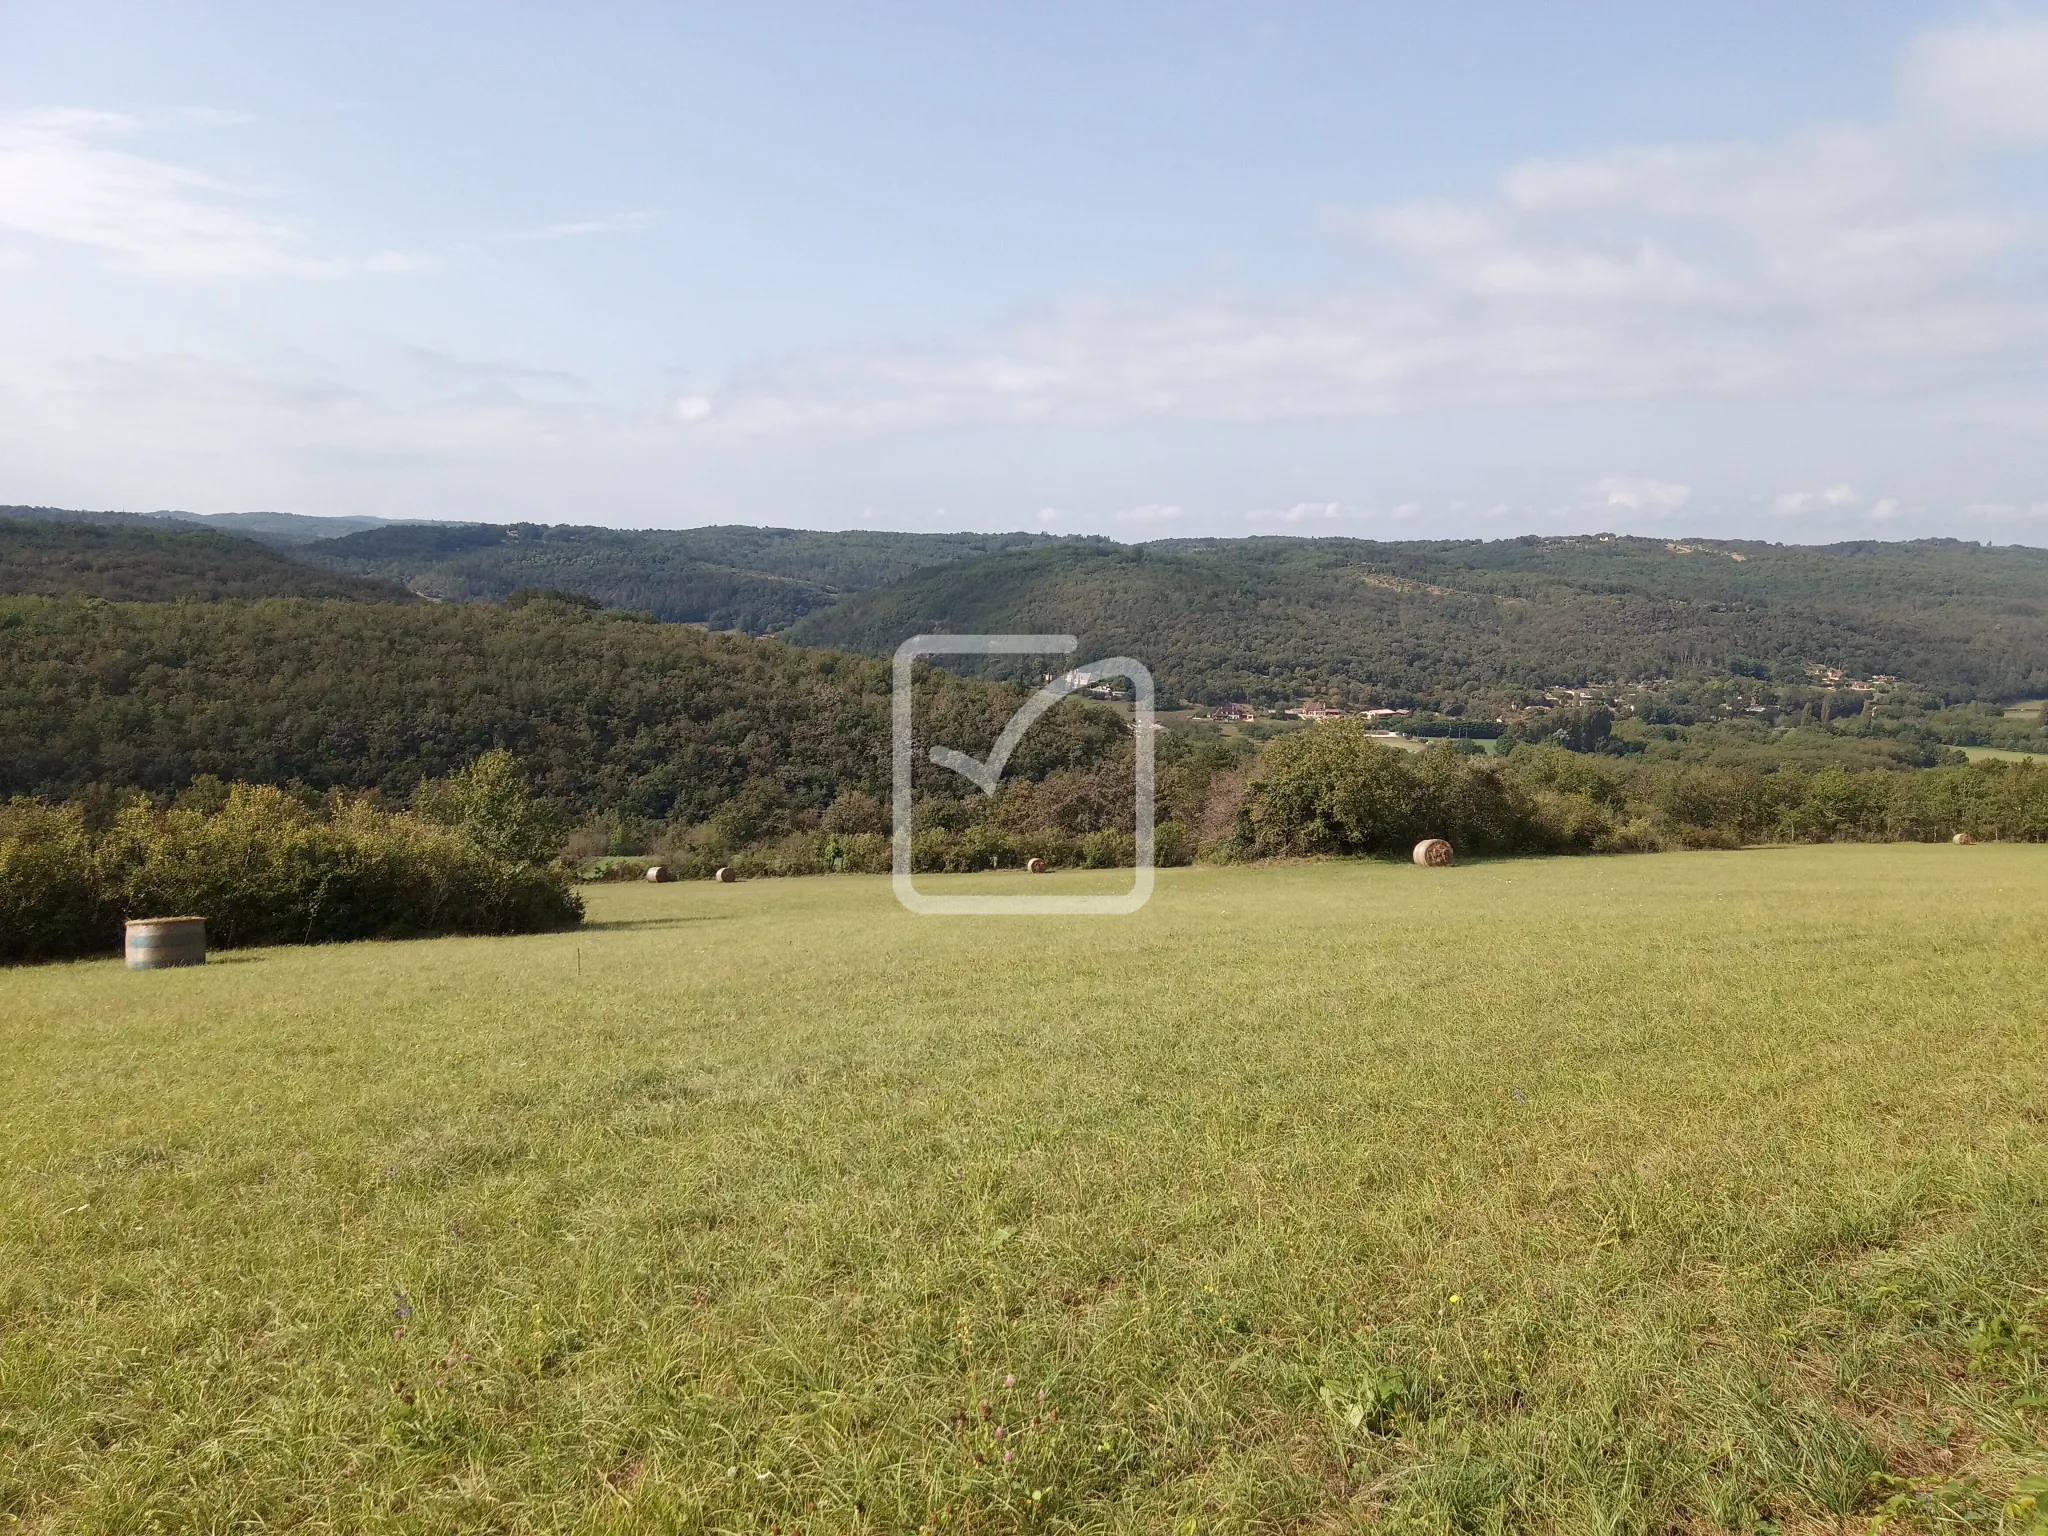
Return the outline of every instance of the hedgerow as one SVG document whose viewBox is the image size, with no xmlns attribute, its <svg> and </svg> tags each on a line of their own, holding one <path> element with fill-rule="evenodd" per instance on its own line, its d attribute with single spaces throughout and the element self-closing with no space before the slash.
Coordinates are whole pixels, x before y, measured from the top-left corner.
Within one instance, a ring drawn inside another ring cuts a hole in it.
<svg viewBox="0 0 2048 1536">
<path fill-rule="evenodd" d="M 1722 768 L 1599 757 L 1551 747 L 1520 748 L 1503 758 L 1464 754 L 1447 745 L 1412 754 L 1372 741 L 1359 723 L 1339 720 L 1282 738 L 1267 746 L 1253 771 L 1234 833 L 1209 851 L 1223 857 L 1316 854 L 1402 855 L 1421 837 L 1446 837 L 1462 852 L 1478 855 L 1644 851 L 1784 842 L 1941 840 L 1963 832 L 1978 840 L 2048 841 L 2048 768 L 1994 760 L 1957 767 L 1896 771 Z"/>
<path fill-rule="evenodd" d="M 566 870 L 556 863 L 522 861 L 491 850 L 462 828 L 380 808 L 368 800 L 334 796 L 316 805 L 272 786 L 227 785 L 215 806 L 193 803 L 163 807 L 136 795 L 96 832 L 82 807 L 19 798 L 0 806 L 0 962 L 14 963 L 108 952 L 120 948 L 124 918 L 181 915 L 204 916 L 210 947 L 538 931 L 574 925 L 583 911 Z"/>
</svg>

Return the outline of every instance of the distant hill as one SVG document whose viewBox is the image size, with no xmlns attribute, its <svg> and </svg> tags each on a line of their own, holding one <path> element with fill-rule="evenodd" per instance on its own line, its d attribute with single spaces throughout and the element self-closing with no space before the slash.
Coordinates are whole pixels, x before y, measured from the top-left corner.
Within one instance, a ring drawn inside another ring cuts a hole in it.
<svg viewBox="0 0 2048 1536">
<path fill-rule="evenodd" d="M 815 817 L 846 789 L 886 802 L 890 785 L 888 664 L 539 600 L 523 605 L 319 602 L 123 603 L 0 597 L 0 801 L 15 793 L 68 796 L 95 784 L 175 791 L 199 776 L 403 794 L 497 746 L 514 750 L 542 790 L 574 810 L 700 822 L 739 798 L 747 827 L 785 830 L 794 816 Z M 918 729 L 938 728 L 971 751 L 984 751 L 1022 700 L 1008 690 L 934 673 L 924 681 Z M 1129 738 L 1119 719 L 1100 707 L 1075 702 L 1060 721 L 1048 716 L 1011 762 L 1028 779 L 1099 760 Z M 980 796 L 962 776 L 934 767 L 919 775 L 940 796 Z"/>
<path fill-rule="evenodd" d="M 0 516 L 52 521 L 114 523 L 149 522 L 171 522 L 235 534 L 277 547 L 287 547 L 338 537 L 373 528 L 399 525 L 388 519 L 366 516 L 325 516 L 272 512 L 201 514 L 175 510 L 162 510 L 145 513 L 93 511 L 47 507 L 12 506 L 0 508 Z"/>
<path fill-rule="evenodd" d="M 1817 669 L 1899 678 L 1935 703 L 2048 696 L 2048 551 L 1937 540 L 1793 546 L 1757 542 L 1593 536 L 1410 542 L 1273 537 L 1171 540 L 1139 545 L 1032 534 L 833 532 L 727 526 L 681 530 L 623 530 L 564 524 L 382 523 L 328 539 L 303 536 L 349 521 L 257 513 L 199 520 L 184 512 L 135 515 L 34 508 L 7 545 L 0 590 L 142 599 L 414 594 L 440 602 L 502 602 L 524 589 L 563 592 L 666 620 L 884 656 L 907 636 L 927 630 L 1075 632 L 1085 656 L 1132 654 L 1149 663 L 1166 694 L 1199 702 L 1334 700 L 1477 708 L 1491 718 L 1550 689 L 1654 680 L 1752 679 L 1780 686 L 1809 686 Z M 995 659 L 986 674 L 1023 679 L 1043 662 Z"/>
<path fill-rule="evenodd" d="M 1128 547 L 1105 540 L 1071 540 L 923 570 L 805 617 L 788 632 L 794 642 L 884 654 L 908 635 L 928 630 L 1076 632 L 1084 658 L 1128 653 L 1148 662 L 1166 692 L 1200 701 L 1297 698 L 1354 688 L 1397 699 L 1485 698 L 1548 687 L 1732 672 L 1796 683 L 1818 664 L 1855 676 L 1890 674 L 1954 698 L 2022 698 L 2048 693 L 2048 551 L 1937 540 L 1802 547 L 1759 543 L 1593 537 L 1397 543 L 1342 539 L 1175 540 Z"/>
<path fill-rule="evenodd" d="M 500 600 L 523 588 L 546 588 L 589 595 L 607 607 L 649 612 L 659 619 L 762 634 L 779 630 L 851 593 L 887 583 L 919 569 L 1052 542 L 1046 536 L 841 532 L 725 527 L 678 530 L 620 530 L 571 525 L 422 524 L 387 527 L 305 546 L 294 553 L 324 570 L 398 582 L 421 595 L 448 601 Z"/>
<path fill-rule="evenodd" d="M 403 522 L 368 516 L 333 516 L 270 512 L 199 514 L 184 513 L 162 514 L 191 520 L 224 532 L 236 534 L 281 548 L 291 548 L 382 527 L 411 526 Z"/>
<path fill-rule="evenodd" d="M 315 571 L 247 538 L 147 518 L 29 519 L 0 515 L 0 595 L 75 596 L 121 601 L 219 600 L 276 597 L 347 598 L 368 601 L 413 601 L 410 595 L 392 584 Z"/>
</svg>

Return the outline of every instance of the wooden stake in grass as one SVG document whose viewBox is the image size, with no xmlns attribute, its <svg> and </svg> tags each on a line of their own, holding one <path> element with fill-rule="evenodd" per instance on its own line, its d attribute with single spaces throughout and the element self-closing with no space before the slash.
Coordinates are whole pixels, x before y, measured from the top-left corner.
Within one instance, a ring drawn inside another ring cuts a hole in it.
<svg viewBox="0 0 2048 1536">
<path fill-rule="evenodd" d="M 1416 843 L 1413 852 L 1413 861 L 1418 866 L 1426 868 L 1441 868 L 1451 866 L 1454 860 L 1453 848 L 1449 842 L 1440 838 L 1428 838 Z"/>
</svg>

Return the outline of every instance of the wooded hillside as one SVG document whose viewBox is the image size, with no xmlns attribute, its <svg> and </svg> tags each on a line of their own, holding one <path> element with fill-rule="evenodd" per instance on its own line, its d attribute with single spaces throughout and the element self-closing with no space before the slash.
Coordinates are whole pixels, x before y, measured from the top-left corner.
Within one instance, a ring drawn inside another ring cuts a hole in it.
<svg viewBox="0 0 2048 1536">
<path fill-rule="evenodd" d="M 696 823 L 738 801 L 760 827 L 793 810 L 821 810 L 846 790 L 887 797 L 889 668 L 881 662 L 536 600 L 521 607 L 293 601 L 156 604 L 0 598 L 0 794 L 72 795 L 95 783 L 170 792 L 208 773 L 224 780 L 380 791 L 397 798 L 499 746 L 515 751 L 541 791 L 571 810 Z M 932 672 L 921 686 L 919 730 L 970 752 L 984 751 L 1021 700 L 1012 690 Z M 1102 761 L 1130 739 L 1108 708 L 1069 701 L 1037 725 L 1012 762 L 1023 778 Z M 942 796 L 972 791 L 968 781 L 926 763 L 919 778 Z"/>
<path fill-rule="evenodd" d="M 1892 675 L 1954 699 L 2030 697 L 2048 690 L 2048 551 L 1936 541 L 1803 548 L 1755 544 L 1694 544 L 1608 537 L 1398 544 L 1342 539 L 1262 538 L 1127 545 L 1080 539 L 922 571 L 809 616 L 790 630 L 790 639 L 881 654 L 914 632 L 1027 630 L 1077 633 L 1082 656 L 1133 654 L 1147 661 L 1165 690 L 1194 700 L 1287 699 L 1359 689 L 1402 701 L 1716 673 L 1800 682 L 1818 665 L 1853 676 Z"/>
<path fill-rule="evenodd" d="M 352 598 L 360 601 L 411 602 L 404 590 L 389 583 L 313 570 L 247 538 L 144 519 L 100 520 L 44 520 L 0 516 L 0 595 L 85 596 L 124 601 L 217 600 L 271 597 Z"/>
<path fill-rule="evenodd" d="M 572 525 L 397 525 L 306 546 L 294 553 L 324 570 L 388 580 L 427 596 L 450 601 L 501 600 L 520 588 L 547 588 L 589 595 L 607 607 L 649 612 L 659 619 L 757 634 L 777 631 L 842 596 L 892 581 L 923 567 L 1046 542 L 1043 536 L 834 532 L 724 527 L 684 530 L 619 530 Z"/>
</svg>

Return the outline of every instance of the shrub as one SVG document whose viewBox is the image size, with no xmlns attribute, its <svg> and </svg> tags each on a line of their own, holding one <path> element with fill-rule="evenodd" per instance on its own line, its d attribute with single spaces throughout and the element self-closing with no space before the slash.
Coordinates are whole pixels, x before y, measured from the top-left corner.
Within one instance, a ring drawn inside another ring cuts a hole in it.
<svg viewBox="0 0 2048 1536">
<path fill-rule="evenodd" d="M 16 801 L 0 813 L 0 959 L 18 961 L 103 952 L 119 947 L 122 918 L 189 914 L 206 917 L 211 947 L 473 933 L 529 932 L 573 926 L 583 911 L 564 868 L 504 859 L 463 833 L 411 815 L 386 813 L 366 801 L 334 800 L 320 811 L 273 787 L 234 785 L 216 812 L 190 806 L 162 810 L 140 801 L 120 810 L 108 832 L 93 838 L 79 809 Z"/>
<path fill-rule="evenodd" d="M 1106 869 L 1135 866 L 1136 858 L 1135 835 L 1111 828 L 1085 834 L 1079 841 L 1078 859 L 1074 860 L 1081 868 Z"/>
<path fill-rule="evenodd" d="M 109 949 L 119 941 L 120 915 L 101 875 L 100 860 L 80 806 L 57 807 L 18 798 L 0 809 L 0 964 L 43 960 Z"/>
<path fill-rule="evenodd" d="M 1195 837 L 1186 824 L 1173 820 L 1161 822 L 1155 827 L 1154 863 L 1161 867 L 1185 866 L 1193 862 L 1195 851 Z"/>
<path fill-rule="evenodd" d="M 1278 739 L 1267 748 L 1244 799 L 1252 853 L 1355 853 L 1404 856 L 1422 836 L 1446 837 L 1462 852 L 1481 854 L 1538 851 L 1561 841 L 1555 829 L 1544 822 L 1531 795 L 1491 763 L 1439 746 L 1414 755 L 1369 739 L 1361 722 L 1341 719 Z"/>
<path fill-rule="evenodd" d="M 415 810 L 432 822 L 459 829 L 466 838 L 484 851 L 511 863 L 546 864 L 561 856 L 569 835 L 560 812 L 552 803 L 534 797 L 514 754 L 499 748 L 482 754 L 471 765 L 444 779 L 426 781 L 414 794 Z"/>
</svg>

